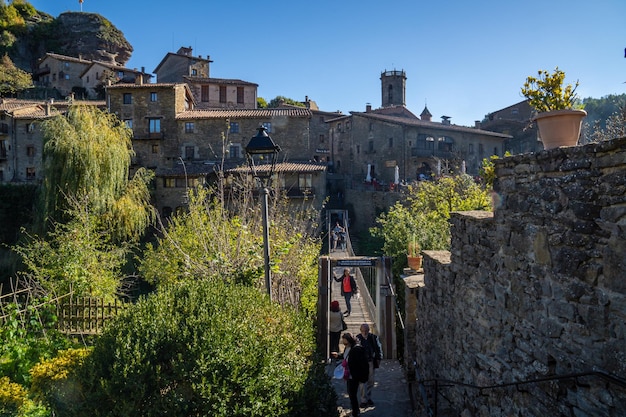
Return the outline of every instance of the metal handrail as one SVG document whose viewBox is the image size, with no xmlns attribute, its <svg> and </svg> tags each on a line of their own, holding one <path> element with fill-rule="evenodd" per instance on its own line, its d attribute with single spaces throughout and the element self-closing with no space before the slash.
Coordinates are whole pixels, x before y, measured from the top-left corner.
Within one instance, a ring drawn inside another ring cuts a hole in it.
<svg viewBox="0 0 626 417">
<path fill-rule="evenodd" d="M 483 390 L 490 390 L 514 386 L 518 389 L 521 385 L 525 385 L 556 380 L 566 380 L 571 379 L 575 380 L 582 377 L 597 377 L 607 382 L 618 386 L 622 388 L 626 388 L 626 379 L 602 370 L 595 369 L 583 372 L 548 376 L 540 378 L 536 378 L 520 381 L 510 382 L 492 385 L 481 386 L 464 382 L 438 378 L 430 379 L 423 379 L 419 378 L 418 367 L 414 361 L 415 370 L 417 379 L 416 380 L 420 387 L 435 387 L 434 404 L 434 416 L 437 416 L 438 395 L 440 387 L 445 387 L 460 386 L 472 389 L 477 389 L 482 396 Z M 426 409 L 432 411 L 426 402 L 425 405 Z M 424 401 L 428 400 L 423 397 Z"/>
</svg>

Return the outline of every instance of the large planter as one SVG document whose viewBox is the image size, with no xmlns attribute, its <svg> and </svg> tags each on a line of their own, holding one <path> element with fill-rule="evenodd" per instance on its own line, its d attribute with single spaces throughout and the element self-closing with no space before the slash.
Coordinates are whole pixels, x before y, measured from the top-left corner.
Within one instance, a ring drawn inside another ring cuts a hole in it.
<svg viewBox="0 0 626 417">
<path fill-rule="evenodd" d="M 551 149 L 563 146 L 576 146 L 580 135 L 581 127 L 583 118 L 587 115 L 586 111 L 577 109 L 568 109 L 564 110 L 556 110 L 537 114 L 535 120 L 538 126 L 540 137 L 545 149 Z"/>
<path fill-rule="evenodd" d="M 407 256 L 408 264 L 409 268 L 416 271 L 420 270 L 422 266 L 422 257 L 423 256 L 420 255 L 416 256 Z"/>
</svg>

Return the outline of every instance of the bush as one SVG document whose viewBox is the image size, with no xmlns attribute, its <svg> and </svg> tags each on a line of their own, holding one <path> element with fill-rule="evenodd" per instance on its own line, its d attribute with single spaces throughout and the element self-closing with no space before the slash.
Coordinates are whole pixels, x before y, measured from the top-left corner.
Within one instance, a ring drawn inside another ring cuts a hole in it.
<svg viewBox="0 0 626 417">
<path fill-rule="evenodd" d="M 310 323 L 299 313 L 272 303 L 256 289 L 220 282 L 196 281 L 161 287 L 157 293 L 143 299 L 115 319 L 97 342 L 92 353 L 79 373 L 85 399 L 78 409 L 64 415 L 117 416 L 162 416 L 167 415 L 190 416 L 336 416 L 336 399 L 330 382 L 323 372 L 322 363 L 313 359 L 314 338 Z"/>
</svg>

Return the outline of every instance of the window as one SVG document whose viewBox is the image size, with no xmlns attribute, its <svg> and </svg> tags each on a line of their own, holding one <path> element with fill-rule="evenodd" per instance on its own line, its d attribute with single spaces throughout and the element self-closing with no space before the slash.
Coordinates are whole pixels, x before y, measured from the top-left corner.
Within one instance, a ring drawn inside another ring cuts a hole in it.
<svg viewBox="0 0 626 417">
<path fill-rule="evenodd" d="M 124 77 L 124 72 L 122 71 L 118 71 L 117 76 L 119 79 L 123 79 Z"/>
<path fill-rule="evenodd" d="M 4 181 L 4 170 L 0 170 L 0 181 Z"/>
<path fill-rule="evenodd" d="M 86 77 L 86 82 L 89 83 L 89 76 Z"/>
<path fill-rule="evenodd" d="M 201 101 L 204 102 L 208 102 L 209 100 L 209 85 L 202 85 L 201 88 Z"/>
<path fill-rule="evenodd" d="M 35 147 L 33 145 L 29 145 L 28 147 L 27 145 L 26 152 L 28 157 L 34 157 L 35 155 Z"/>
<path fill-rule="evenodd" d="M 359 154 L 360 154 L 360 145 L 356 145 L 356 153 Z"/>
<path fill-rule="evenodd" d="M 351 125 L 350 121 L 346 121 L 345 125 L 346 129 L 346 131 L 350 130 L 351 126 Z"/>
<path fill-rule="evenodd" d="M 484 149 L 482 144 L 479 144 L 478 147 L 478 152 L 479 156 L 483 157 L 482 156 L 484 153 Z"/>
<path fill-rule="evenodd" d="M 388 147 L 391 148 L 393 147 L 393 139 L 391 136 L 388 140 Z"/>
<path fill-rule="evenodd" d="M 157 102 L 158 96 L 159 95 L 155 92 L 151 92 L 150 95 L 150 101 L 153 102 Z"/>
<path fill-rule="evenodd" d="M 160 125 L 161 120 L 157 118 L 153 118 L 155 119 L 148 119 L 149 121 L 149 133 L 153 134 L 154 133 L 159 133 L 161 132 Z"/>
<path fill-rule="evenodd" d="M 27 133 L 33 133 L 35 129 L 35 127 L 34 123 L 29 123 L 28 125 L 27 123 L 26 129 Z"/>
<path fill-rule="evenodd" d="M 338 123 L 337 128 L 338 132 L 343 132 L 343 128 L 342 123 Z"/>
<path fill-rule="evenodd" d="M 194 158 L 195 151 L 195 147 L 193 146 L 185 146 L 184 151 L 185 153 L 184 158 L 189 160 Z"/>
<path fill-rule="evenodd" d="M 159 151 L 159 145 L 157 144 L 153 144 L 151 148 L 151 150 L 153 154 L 157 154 Z"/>
<path fill-rule="evenodd" d="M 496 147 L 494 147 L 493 151 L 493 155 L 499 155 L 498 152 L 498 148 Z"/>
<path fill-rule="evenodd" d="M 70 75 L 69 74 L 65 74 L 65 80 L 69 80 L 70 79 Z"/>
<path fill-rule="evenodd" d="M 230 122 L 230 133 L 239 133 L 239 123 L 237 122 Z"/>
<path fill-rule="evenodd" d="M 195 188 L 199 186 L 200 184 L 200 179 L 198 178 L 188 178 L 187 181 L 187 187 L 191 188 Z"/>
<path fill-rule="evenodd" d="M 185 125 L 185 133 L 194 133 L 194 122 L 186 122 Z"/>
<path fill-rule="evenodd" d="M 64 62 L 64 66 L 65 68 L 69 68 L 69 63 L 68 62 Z"/>
<path fill-rule="evenodd" d="M 369 140 L 368 145 L 368 152 L 374 152 L 374 142 L 373 140 Z"/>
<path fill-rule="evenodd" d="M 163 184 L 164 188 L 175 188 L 176 186 L 176 179 L 174 178 L 164 178 L 164 182 Z"/>
<path fill-rule="evenodd" d="M 226 103 L 227 101 L 227 93 L 226 86 L 219 86 L 219 102 L 222 103 Z"/>
<path fill-rule="evenodd" d="M 197 76 L 197 69 L 193 68 L 195 69 L 191 69 L 191 75 L 193 76 Z"/>
<path fill-rule="evenodd" d="M 57 77 L 57 75 L 58 74 L 54 73 L 52 75 L 52 80 L 55 81 L 56 81 Z"/>
<path fill-rule="evenodd" d="M 473 144 L 469 144 L 468 151 L 469 154 L 474 154 L 474 146 Z"/>
<path fill-rule="evenodd" d="M 312 174 L 299 174 L 298 179 L 298 184 L 300 191 L 309 190 L 312 188 Z"/>
<path fill-rule="evenodd" d="M 244 88 L 242 87 L 237 87 L 237 103 L 242 104 L 244 103 Z"/>
<path fill-rule="evenodd" d="M 241 147 L 241 145 L 239 144 L 231 144 L 229 147 L 229 152 L 230 158 L 239 159 L 237 158 L 242 158 Z"/>
<path fill-rule="evenodd" d="M 261 125 L 266 129 L 266 131 L 268 134 L 272 132 L 271 126 L 271 122 L 265 122 Z"/>
<path fill-rule="evenodd" d="M 130 93 L 124 93 L 123 96 L 123 104 L 132 104 L 132 94 Z"/>
<path fill-rule="evenodd" d="M 370 123 L 369 126 L 369 131 L 372 131 L 373 129 L 373 123 Z"/>
<path fill-rule="evenodd" d="M 325 136 L 324 134 L 320 134 L 319 137 L 319 141 L 320 143 L 324 143 L 325 141 Z"/>
<path fill-rule="evenodd" d="M 27 167 L 26 170 L 26 178 L 29 179 L 35 179 L 36 176 L 35 169 L 34 167 Z"/>
<path fill-rule="evenodd" d="M 133 120 L 131 119 L 125 119 L 124 122 L 125 126 L 128 128 L 132 129 L 133 127 Z"/>
</svg>

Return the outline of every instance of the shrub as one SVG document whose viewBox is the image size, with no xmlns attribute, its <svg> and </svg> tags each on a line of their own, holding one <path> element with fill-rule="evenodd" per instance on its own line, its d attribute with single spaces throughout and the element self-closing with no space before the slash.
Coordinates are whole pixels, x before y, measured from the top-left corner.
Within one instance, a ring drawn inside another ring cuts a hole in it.
<svg viewBox="0 0 626 417">
<path fill-rule="evenodd" d="M 315 416 L 336 415 L 335 397 L 328 379 L 318 367 L 324 366 L 313 358 L 314 344 L 313 330 L 302 314 L 272 303 L 253 288 L 199 280 L 162 286 L 157 293 L 143 299 L 115 319 L 96 343 L 94 350 L 80 371 L 80 381 L 85 399 L 78 409 L 65 415 L 85 416 L 135 416 L 139 412 L 144 416 L 178 415 L 183 416 Z"/>
</svg>

